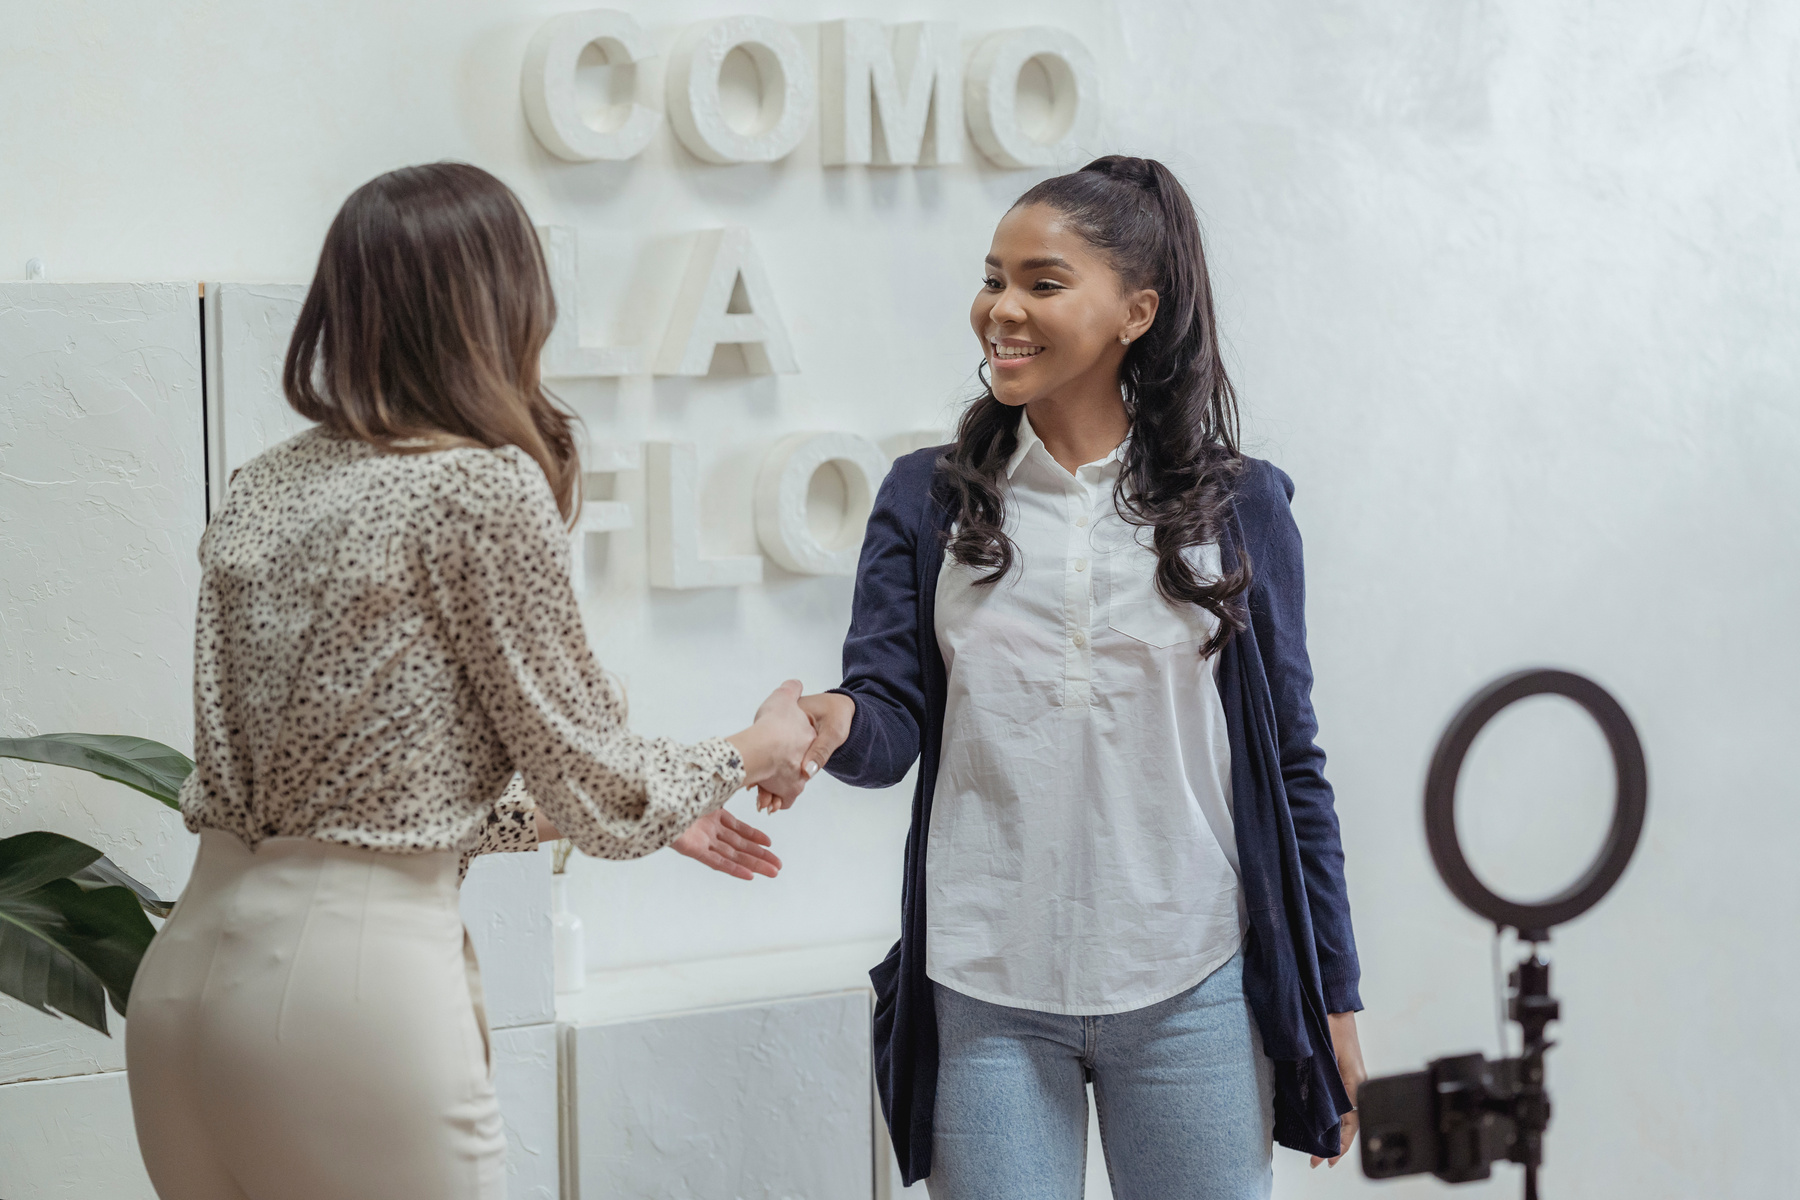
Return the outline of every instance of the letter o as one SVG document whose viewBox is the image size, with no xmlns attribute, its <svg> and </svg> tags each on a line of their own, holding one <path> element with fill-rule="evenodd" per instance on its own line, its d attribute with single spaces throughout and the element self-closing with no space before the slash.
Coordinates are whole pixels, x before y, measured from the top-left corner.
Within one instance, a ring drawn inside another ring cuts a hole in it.
<svg viewBox="0 0 1800 1200">
<path fill-rule="evenodd" d="M 812 123 L 818 92 L 812 64 L 796 36 L 780 23 L 758 16 L 735 16 L 694 25 L 685 31 L 671 56 L 668 77 L 668 110 L 679 139 L 699 158 L 713 163 L 768 162 L 782 159 L 796 147 Z M 756 130 L 741 134 L 726 120 L 720 100 L 720 73 L 727 55 L 741 46 L 754 60 L 762 85 L 761 115 Z"/>
<path fill-rule="evenodd" d="M 1100 112 L 1098 68 L 1092 55 L 1080 41 L 1065 31 L 1044 26 L 996 32 L 983 40 L 970 57 L 965 82 L 965 109 L 970 133 L 985 156 L 998 166 L 1016 168 L 1059 165 L 1081 156 L 1097 136 Z M 1043 59 L 1050 75 L 1057 119 L 1064 129 L 1054 141 L 1044 143 L 1028 135 L 1017 117 L 1017 95 L 1020 72 L 1031 59 Z"/>
<path fill-rule="evenodd" d="M 866 524 L 876 488 L 888 469 L 887 459 L 871 441 L 857 435 L 835 432 L 795 433 L 777 443 L 764 460 L 755 487 L 755 513 L 758 536 L 765 553 L 788 571 L 813 575 L 854 575 L 861 541 L 855 536 L 839 547 L 825 546 L 810 530 L 807 511 L 807 493 L 815 472 L 829 464 L 839 467 L 847 486 L 845 529 L 859 529 Z"/>
</svg>

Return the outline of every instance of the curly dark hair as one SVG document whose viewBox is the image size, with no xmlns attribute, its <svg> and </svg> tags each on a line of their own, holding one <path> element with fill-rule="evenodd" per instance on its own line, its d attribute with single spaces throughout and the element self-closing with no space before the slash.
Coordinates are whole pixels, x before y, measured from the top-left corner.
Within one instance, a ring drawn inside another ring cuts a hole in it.
<svg viewBox="0 0 1800 1200">
<path fill-rule="evenodd" d="M 1247 622 L 1242 597 L 1250 585 L 1251 565 L 1242 550 L 1221 577 L 1203 579 L 1184 551 L 1221 540 L 1236 478 L 1241 472 L 1236 398 L 1220 353 L 1211 291 L 1197 217 L 1184 187 L 1161 162 L 1109 155 L 1032 187 L 1013 206 L 1044 204 L 1061 213 L 1088 243 L 1104 254 L 1129 288 L 1154 288 L 1160 301 L 1152 326 L 1129 346 L 1120 376 L 1131 429 L 1113 502 L 1122 520 L 1153 530 L 1157 590 L 1170 604 L 1196 604 L 1215 615 L 1220 625 L 1200 653 L 1210 655 Z M 943 461 L 942 476 L 956 524 L 948 546 L 957 563 L 989 570 L 979 583 L 997 583 L 1011 571 L 1016 550 L 1004 531 L 1004 500 L 998 477 L 1016 448 L 1020 410 L 1001 403 L 986 385 L 960 421 L 956 442 Z"/>
</svg>

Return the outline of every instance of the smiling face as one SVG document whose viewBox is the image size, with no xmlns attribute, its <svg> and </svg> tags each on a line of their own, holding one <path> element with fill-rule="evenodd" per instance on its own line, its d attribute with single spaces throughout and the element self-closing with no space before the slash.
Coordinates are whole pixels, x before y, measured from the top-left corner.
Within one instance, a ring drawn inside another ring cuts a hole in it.
<svg viewBox="0 0 1800 1200">
<path fill-rule="evenodd" d="M 1117 395 L 1119 371 L 1127 349 L 1120 337 L 1135 339 L 1150 327 L 1156 313 L 1157 292 L 1147 289 L 1127 289 L 1108 261 L 1055 208 L 1035 203 L 1010 210 L 998 225 L 986 261 L 984 282 L 971 308 L 971 327 L 984 346 L 994 396 L 1009 407 L 1079 395 Z"/>
</svg>

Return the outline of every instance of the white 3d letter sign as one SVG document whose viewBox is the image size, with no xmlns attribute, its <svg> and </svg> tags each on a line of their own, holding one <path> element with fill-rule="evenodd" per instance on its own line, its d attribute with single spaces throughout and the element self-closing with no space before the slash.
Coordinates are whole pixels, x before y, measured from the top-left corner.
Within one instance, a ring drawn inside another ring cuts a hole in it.
<svg viewBox="0 0 1800 1200">
<path fill-rule="evenodd" d="M 654 369 L 657 375 L 707 375 L 715 348 L 720 344 L 739 344 L 751 372 L 793 374 L 799 369 L 761 262 L 743 227 L 703 231 L 698 235 Z"/>
<path fill-rule="evenodd" d="M 690 443 L 651 442 L 647 445 L 645 458 L 649 565 L 650 582 L 655 587 L 677 589 L 737 586 L 761 582 L 763 562 L 761 555 L 702 558 L 699 545 L 699 479 L 695 447 Z"/>
<path fill-rule="evenodd" d="M 635 525 L 629 504 L 608 499 L 589 499 L 585 499 L 571 540 L 571 573 L 576 592 L 585 596 L 588 590 L 587 541 L 590 535 L 629 530 Z M 637 444 L 592 441 L 580 460 L 584 476 L 642 469 L 642 455 Z"/>
<path fill-rule="evenodd" d="M 559 316 L 541 355 L 542 372 L 548 379 L 620 376 L 634 374 L 640 369 L 641 355 L 635 346 L 584 346 L 580 339 L 580 302 L 577 238 L 575 229 L 559 226 L 538 226 L 537 230 L 546 261 Z"/>
<path fill-rule="evenodd" d="M 672 123 L 682 142 L 699 158 L 714 163 L 771 162 L 783 158 L 796 147 L 812 123 L 816 92 L 812 67 L 797 37 L 783 25 L 760 16 L 736 16 L 699 24 L 686 30 L 670 58 L 668 77 L 668 107 Z M 728 121 L 720 97 L 720 74 L 727 56 L 738 47 L 748 52 L 761 80 L 761 109 L 750 131 L 741 132 Z"/>
<path fill-rule="evenodd" d="M 962 130 L 960 45 L 956 25 L 948 22 L 920 22 L 891 28 L 871 18 L 825 22 L 820 28 L 823 103 L 821 121 L 823 163 L 827 165 L 868 164 L 888 165 L 945 164 L 961 161 Z M 877 117 L 882 136 L 878 144 L 872 135 Z"/>
<path fill-rule="evenodd" d="M 876 487 L 887 471 L 887 460 L 878 447 L 866 439 L 849 433 L 797 433 L 780 441 L 764 460 L 756 485 L 755 500 L 757 536 L 766 553 L 788 571 L 816 575 L 854 575 L 863 529 L 867 521 Z M 812 531 L 807 510 L 808 488 L 816 472 L 829 464 L 837 468 L 845 481 L 845 516 L 837 538 L 825 545 Z"/>
<path fill-rule="evenodd" d="M 1036 27 L 994 33 L 982 41 L 971 56 L 966 79 L 966 100 L 970 132 L 985 155 L 999 166 L 1016 168 L 1058 165 L 1072 161 L 1092 146 L 1099 126 L 1098 69 L 1092 55 L 1074 36 L 1058 29 Z M 1016 111 L 1019 73 L 1032 59 L 1040 60 L 1049 75 L 1053 91 L 1052 139 L 1040 142 L 1026 131 Z"/>
<path fill-rule="evenodd" d="M 869 17 L 824 21 L 818 27 L 824 93 L 821 126 L 823 164 L 934 165 L 961 162 L 962 125 L 993 164 L 1013 169 L 1071 163 L 1092 149 L 1100 120 L 1098 66 L 1086 45 L 1071 33 L 1043 26 L 1000 31 L 983 38 L 963 66 L 957 24 L 937 21 L 888 26 Z M 812 61 L 792 29 L 762 16 L 740 15 L 700 22 L 685 29 L 669 58 L 666 79 L 668 117 L 682 143 L 704 162 L 726 164 L 776 161 L 790 154 L 804 137 L 820 99 Z M 601 9 L 565 14 L 542 25 L 529 47 L 520 81 L 528 122 L 543 146 L 571 162 L 629 159 L 641 152 L 653 137 L 659 118 L 654 109 L 635 103 L 604 128 L 591 123 L 576 104 L 576 77 L 583 51 L 597 45 L 611 66 L 627 66 L 655 56 L 655 46 L 629 14 Z M 744 129 L 726 115 L 720 76 L 729 55 L 740 48 L 752 59 L 759 82 L 759 110 Z M 1017 101 L 1020 72 L 1035 59 L 1049 76 L 1052 94 L 1048 131 L 1033 132 L 1020 120 Z"/>
<path fill-rule="evenodd" d="M 542 145 L 561 158 L 576 162 L 631 159 L 641 152 L 654 137 L 661 115 L 644 105 L 632 103 L 623 121 L 608 129 L 595 128 L 578 110 L 575 90 L 576 72 L 580 57 L 588 45 L 598 45 L 610 66 L 633 64 L 655 56 L 655 46 L 633 18 L 622 12 L 602 9 L 563 14 L 543 24 L 527 49 L 521 85 L 523 103 L 530 126 Z"/>
</svg>

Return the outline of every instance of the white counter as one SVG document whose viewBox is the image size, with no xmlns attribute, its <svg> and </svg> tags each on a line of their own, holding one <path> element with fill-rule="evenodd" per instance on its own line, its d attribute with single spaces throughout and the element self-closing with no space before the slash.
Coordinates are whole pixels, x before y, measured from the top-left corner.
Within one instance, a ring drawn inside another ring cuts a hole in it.
<svg viewBox="0 0 1800 1200">
<path fill-rule="evenodd" d="M 867 972 L 884 958 L 893 943 L 891 939 L 871 940 L 590 973 L 583 991 L 556 996 L 556 1019 L 563 1025 L 605 1024 L 712 1008 L 806 996 L 870 986 Z"/>
</svg>

